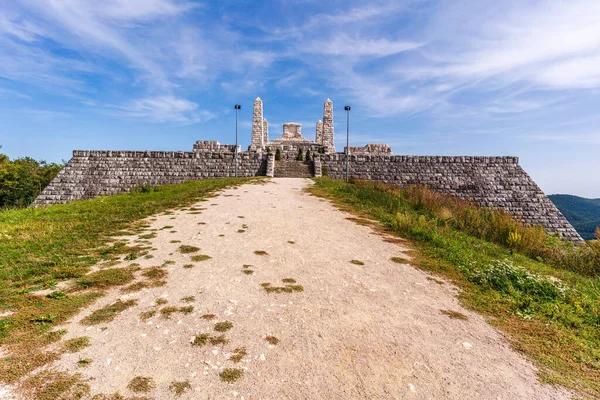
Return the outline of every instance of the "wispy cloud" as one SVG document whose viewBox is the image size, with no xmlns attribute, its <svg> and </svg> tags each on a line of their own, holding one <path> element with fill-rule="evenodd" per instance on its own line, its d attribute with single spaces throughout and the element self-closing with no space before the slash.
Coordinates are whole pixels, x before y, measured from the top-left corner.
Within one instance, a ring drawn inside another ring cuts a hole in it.
<svg viewBox="0 0 600 400">
<path fill-rule="evenodd" d="M 122 117 L 133 117 L 143 119 L 147 121 L 163 123 L 168 122 L 174 122 L 184 124 L 189 124 L 201 122 L 205 122 L 217 117 L 216 113 L 205 110 L 199 110 L 198 104 L 185 99 L 177 98 L 170 96 L 160 96 L 162 97 L 145 98 L 137 99 L 129 103 L 119 106 L 114 107 L 118 110 L 113 114 Z"/>
</svg>

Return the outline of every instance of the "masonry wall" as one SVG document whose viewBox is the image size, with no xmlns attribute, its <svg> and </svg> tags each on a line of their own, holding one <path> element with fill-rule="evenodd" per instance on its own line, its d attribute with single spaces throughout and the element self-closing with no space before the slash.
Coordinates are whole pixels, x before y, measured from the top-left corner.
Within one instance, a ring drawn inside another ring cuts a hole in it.
<svg viewBox="0 0 600 400">
<path fill-rule="evenodd" d="M 73 151 L 73 157 L 35 201 L 34 205 L 48 205 L 126 192 L 143 183 L 158 185 L 178 183 L 190 180 L 235 176 L 234 153 L 229 151 L 211 152 L 172 152 L 106 151 Z M 239 152 L 238 176 L 242 177 L 266 175 L 266 155 L 254 152 Z"/>
<path fill-rule="evenodd" d="M 425 185 L 434 190 L 469 200 L 483 206 L 505 209 L 515 217 L 527 223 L 542 225 L 549 233 L 559 232 L 564 236 L 576 241 L 582 240 L 578 233 L 523 169 L 519 166 L 517 157 L 453 157 L 431 156 L 390 156 L 357 155 L 350 157 L 349 176 L 367 180 L 374 180 L 396 184 L 403 187 L 413 184 Z M 320 155 L 320 162 L 327 171 L 328 176 L 337 179 L 345 179 L 345 155 L 339 154 Z"/>
</svg>

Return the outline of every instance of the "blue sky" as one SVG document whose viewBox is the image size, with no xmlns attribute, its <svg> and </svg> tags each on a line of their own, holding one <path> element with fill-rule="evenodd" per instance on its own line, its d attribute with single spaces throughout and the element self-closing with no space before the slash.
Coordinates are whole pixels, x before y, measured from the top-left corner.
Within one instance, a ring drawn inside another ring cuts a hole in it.
<svg viewBox="0 0 600 400">
<path fill-rule="evenodd" d="M 0 150 L 12 157 L 30 156 L 51 161 L 70 158 L 72 149 L 191 150 L 193 142 L 200 139 L 234 143 L 234 103 L 241 103 L 240 140 L 245 147 L 250 141 L 252 99 L 260 95 L 273 137 L 280 135 L 284 121 L 302 122 L 304 135 L 313 139 L 316 119 L 321 118 L 323 103 L 329 96 L 334 102 L 337 151 L 343 150 L 345 128 L 344 105 L 351 104 L 351 144 L 389 143 L 396 154 L 439 155 L 514 155 L 546 193 L 568 193 L 600 198 L 600 1 L 515 0 L 318 1 L 314 0 L 217 1 L 167 0 L 3 0 L 0 4 Z"/>
</svg>

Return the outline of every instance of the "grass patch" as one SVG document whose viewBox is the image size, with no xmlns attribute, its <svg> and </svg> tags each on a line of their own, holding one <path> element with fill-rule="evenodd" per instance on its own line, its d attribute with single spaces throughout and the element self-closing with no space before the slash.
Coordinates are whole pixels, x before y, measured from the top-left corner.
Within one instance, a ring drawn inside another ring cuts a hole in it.
<svg viewBox="0 0 600 400">
<path fill-rule="evenodd" d="M 281 282 L 286 283 L 296 283 L 296 280 L 292 278 L 285 278 L 281 280 L 283 281 Z"/>
<path fill-rule="evenodd" d="M 273 345 L 277 345 L 280 341 L 277 337 L 273 336 L 266 336 L 265 339 L 269 344 Z"/>
<path fill-rule="evenodd" d="M 159 298 L 155 301 L 156 305 L 163 305 L 168 303 L 168 300 L 165 298 Z"/>
<path fill-rule="evenodd" d="M 195 296 L 186 296 L 181 299 L 182 302 L 194 302 L 195 300 Z"/>
<path fill-rule="evenodd" d="M 450 310 L 440 310 L 441 313 L 447 316 L 451 319 L 464 320 L 464 321 L 468 320 L 468 317 L 465 315 L 459 312 Z"/>
<path fill-rule="evenodd" d="M 207 343 L 208 344 L 210 336 L 209 334 L 200 334 L 195 336 L 192 342 L 192 346 L 204 347 Z"/>
<path fill-rule="evenodd" d="M 191 257 L 191 261 L 196 262 L 200 262 L 208 260 L 212 258 L 211 256 L 205 255 L 195 255 Z"/>
<path fill-rule="evenodd" d="M 140 313 L 140 320 L 145 321 L 146 321 L 155 316 L 156 315 L 156 311 L 154 310 L 151 310 L 147 311 Z"/>
<path fill-rule="evenodd" d="M 92 359 L 90 358 L 86 358 L 84 359 L 80 359 L 77 364 L 78 364 L 79 367 L 85 367 L 89 366 L 92 362 Z"/>
<path fill-rule="evenodd" d="M 233 361 L 234 363 L 238 363 L 248 354 L 246 348 L 244 347 L 239 347 L 234 350 L 234 353 L 230 356 L 229 360 Z"/>
<path fill-rule="evenodd" d="M 385 230 L 403 237 L 400 243 L 413 247 L 418 250 L 411 261 L 412 265 L 448 279 L 461 288 L 460 301 L 466 307 L 485 315 L 490 323 L 507 335 L 513 347 L 537 364 L 541 380 L 548 383 L 559 384 L 576 391 L 584 397 L 600 397 L 600 337 L 597 333 L 600 326 L 600 263 L 597 257 L 600 252 L 600 241 L 589 241 L 589 248 L 562 242 L 555 237 L 545 234 L 542 228 L 526 226 L 512 219 L 505 213 L 477 207 L 463 201 L 418 187 L 400 188 L 373 182 L 360 182 L 348 183 L 320 177 L 308 191 L 316 195 L 328 198 L 354 212 L 359 217 L 378 221 Z M 444 283 L 436 278 L 428 277 L 432 282 Z"/>
<path fill-rule="evenodd" d="M 185 254 L 194 253 L 199 251 L 201 249 L 197 247 L 189 245 L 181 245 L 179 248 L 180 253 Z"/>
<path fill-rule="evenodd" d="M 240 229 L 236 232 L 240 233 L 244 233 L 246 231 L 244 229 Z"/>
<path fill-rule="evenodd" d="M 127 389 L 136 393 L 147 393 L 154 389 L 156 385 L 154 381 L 151 377 L 147 377 L 137 376 L 131 380 L 127 386 Z"/>
<path fill-rule="evenodd" d="M 173 381 L 169 387 L 169 390 L 173 392 L 176 396 L 180 396 L 186 392 L 187 391 L 192 389 L 192 387 L 188 379 L 184 381 Z"/>
<path fill-rule="evenodd" d="M 160 310 L 160 315 L 165 319 L 170 319 L 171 315 L 179 311 L 179 308 L 175 306 L 167 306 L 169 307 L 165 307 Z"/>
<path fill-rule="evenodd" d="M 96 289 L 106 289 L 115 286 L 125 285 L 131 282 L 134 278 L 134 272 L 137 267 L 132 268 L 128 267 L 126 268 L 116 268 L 101 270 L 89 274 L 75 282 L 75 286 L 72 290 L 95 288 Z"/>
<path fill-rule="evenodd" d="M 214 314 L 208 313 L 210 314 L 205 314 L 200 317 L 205 320 L 210 320 L 208 321 L 215 319 L 216 317 L 216 315 Z"/>
<path fill-rule="evenodd" d="M 84 336 L 82 337 L 74 338 L 69 340 L 64 343 L 64 347 L 67 352 L 72 353 L 78 352 L 84 348 L 88 347 L 91 345 L 90 341 L 90 337 Z"/>
<path fill-rule="evenodd" d="M 300 292 L 304 291 L 304 287 L 302 285 L 288 284 L 284 286 L 273 286 L 269 283 L 262 283 L 261 285 L 267 293 L 287 293 Z"/>
<path fill-rule="evenodd" d="M 254 254 L 262 256 L 268 255 L 269 254 L 265 251 L 261 250 L 257 250 L 253 252 L 255 253 Z"/>
<path fill-rule="evenodd" d="M 233 327 L 233 324 L 229 321 L 222 321 L 224 322 L 219 322 L 215 324 L 214 329 L 215 331 L 220 332 L 225 332 L 229 330 Z"/>
<path fill-rule="evenodd" d="M 242 377 L 244 373 L 242 369 L 238 368 L 226 368 L 219 374 L 221 381 L 229 383 L 232 383 L 236 381 Z"/>
<path fill-rule="evenodd" d="M 109 322 L 115 319 L 118 314 L 127 309 L 137 304 L 137 300 L 129 300 L 124 302 L 120 300 L 118 300 L 114 303 L 106 306 L 100 309 L 95 311 L 90 315 L 81 320 L 81 324 L 86 325 L 95 325 L 103 323 Z"/>
<path fill-rule="evenodd" d="M 157 234 L 154 232 L 148 234 L 142 235 L 139 236 L 139 239 L 147 240 L 152 239 L 157 237 Z"/>
<path fill-rule="evenodd" d="M 193 306 L 184 306 L 179 308 L 179 312 L 185 314 L 189 314 L 193 312 L 194 308 Z"/>
<path fill-rule="evenodd" d="M 357 265 L 364 265 L 366 264 L 362 261 L 358 260 L 351 260 L 350 263 Z"/>
<path fill-rule="evenodd" d="M 401 257 L 392 257 L 391 260 L 392 262 L 402 264 L 408 264 L 410 261 L 408 259 Z"/>
<path fill-rule="evenodd" d="M 194 266 L 194 264 L 185 264 L 184 263 L 183 268 L 188 269 L 193 268 Z"/>
<path fill-rule="evenodd" d="M 209 343 L 210 341 L 211 345 L 216 346 L 220 345 L 223 346 L 229 342 L 228 338 L 227 340 L 224 334 L 222 334 L 218 336 L 211 336 L 209 339 Z"/>
<path fill-rule="evenodd" d="M 164 279 L 168 275 L 168 271 L 161 267 L 155 266 L 144 270 L 141 275 L 152 280 L 157 280 Z"/>
<path fill-rule="evenodd" d="M 160 230 L 171 229 L 175 226 L 165 226 L 161 228 L 160 229 Z"/>
<path fill-rule="evenodd" d="M 170 243 L 181 243 L 181 240 L 171 240 Z"/>
<path fill-rule="evenodd" d="M 254 270 L 248 269 L 243 269 L 242 272 L 247 275 L 252 275 L 254 272 Z"/>
<path fill-rule="evenodd" d="M 46 370 L 48 371 L 42 371 L 26 379 L 21 386 L 25 392 L 33 394 L 34 398 L 38 400 L 75 399 L 80 399 L 87 398 L 90 393 L 90 389 L 88 385 L 82 382 L 82 378 L 80 374 L 70 374 L 65 372 L 61 372 Z"/>
</svg>

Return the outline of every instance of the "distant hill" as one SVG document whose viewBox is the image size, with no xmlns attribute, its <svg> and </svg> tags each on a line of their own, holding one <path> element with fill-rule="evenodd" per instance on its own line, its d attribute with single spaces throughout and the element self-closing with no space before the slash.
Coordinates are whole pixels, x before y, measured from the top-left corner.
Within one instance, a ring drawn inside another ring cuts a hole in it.
<svg viewBox="0 0 600 400">
<path fill-rule="evenodd" d="M 556 194 L 548 196 L 551 200 L 584 239 L 588 240 L 595 239 L 594 233 L 597 227 L 600 227 L 600 199 L 589 199 L 571 195 Z"/>
</svg>

